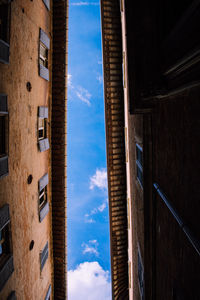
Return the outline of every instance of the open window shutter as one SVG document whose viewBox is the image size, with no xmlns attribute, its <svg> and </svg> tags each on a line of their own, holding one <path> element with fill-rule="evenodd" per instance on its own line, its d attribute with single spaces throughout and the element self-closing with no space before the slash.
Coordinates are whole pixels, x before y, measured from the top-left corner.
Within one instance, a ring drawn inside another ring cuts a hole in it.
<svg viewBox="0 0 200 300">
<path fill-rule="evenodd" d="M 38 142 L 40 152 L 42 152 L 49 149 L 49 143 L 48 138 L 44 139 L 43 139 Z"/>
<path fill-rule="evenodd" d="M 44 3 L 48 10 L 50 10 L 50 1 L 48 0 L 43 0 Z"/>
<path fill-rule="evenodd" d="M 10 63 L 9 62 L 9 44 L 8 44 L 2 40 L 0 40 L 0 62 L 2 62 L 6 64 Z"/>
<path fill-rule="evenodd" d="M 8 166 L 8 156 L 4 156 L 0 158 L 0 178 L 5 176 L 8 175 L 9 171 Z"/>
<path fill-rule="evenodd" d="M 0 94 L 0 113 L 3 114 L 8 114 L 7 101 L 7 95 L 4 94 Z"/>
<path fill-rule="evenodd" d="M 13 256 L 11 255 L 10 255 L 3 266 L 0 270 L 0 291 L 2 290 L 5 284 L 13 272 L 14 270 L 13 260 Z"/>
<path fill-rule="evenodd" d="M 46 49 L 50 49 L 50 40 L 46 33 L 40 28 L 40 41 L 48 48 Z"/>
<path fill-rule="evenodd" d="M 38 114 L 39 118 L 45 119 L 43 118 L 48 118 L 48 107 L 40 106 L 38 109 Z"/>
<path fill-rule="evenodd" d="M 39 190 L 40 191 L 45 188 L 46 185 L 48 185 L 48 173 L 47 173 L 39 180 L 38 184 Z"/>
<path fill-rule="evenodd" d="M 39 221 L 42 222 L 42 221 L 48 213 L 49 211 L 49 203 L 47 202 L 44 207 L 40 210 L 39 217 Z"/>
<path fill-rule="evenodd" d="M 0 273 L 0 292 L 11 275 L 14 270 L 13 262 L 13 258 L 12 255 L 8 255 L 7 258 L 7 259 L 2 267 L 1 266 Z M 0 209 L 0 230 L 2 230 L 10 221 L 9 209 L 9 205 L 7 204 L 6 204 L 1 208 Z"/>
<path fill-rule="evenodd" d="M 50 284 L 47 292 L 47 293 L 45 297 L 45 300 L 49 300 L 51 295 L 51 286 Z"/>
<path fill-rule="evenodd" d="M 48 258 L 48 242 L 47 242 L 43 250 L 40 255 L 40 259 L 41 269 L 41 272 Z"/>
<path fill-rule="evenodd" d="M 12 291 L 8 297 L 7 300 L 16 300 L 17 299 L 16 296 L 15 291 Z"/>
<path fill-rule="evenodd" d="M 9 205 L 7 204 L 4 205 L 4 206 L 0 208 L 0 230 L 2 230 L 10 221 L 9 209 Z"/>
<path fill-rule="evenodd" d="M 49 81 L 49 70 L 47 68 L 40 64 L 39 67 L 39 75 L 46 80 Z"/>
</svg>

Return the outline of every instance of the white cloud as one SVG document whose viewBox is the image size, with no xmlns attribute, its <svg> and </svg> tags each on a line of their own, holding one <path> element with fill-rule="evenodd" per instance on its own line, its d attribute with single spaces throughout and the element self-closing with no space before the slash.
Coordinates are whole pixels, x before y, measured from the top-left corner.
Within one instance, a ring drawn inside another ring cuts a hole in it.
<svg viewBox="0 0 200 300">
<path fill-rule="evenodd" d="M 106 169 L 97 169 L 95 174 L 91 177 L 90 178 L 90 189 L 94 189 L 94 187 L 97 187 L 101 189 L 107 189 L 107 173 Z"/>
<path fill-rule="evenodd" d="M 99 4 L 99 2 L 87 2 L 79 1 L 81 2 L 75 2 L 70 4 L 73 6 L 90 6 L 90 5 L 94 6 L 98 6 Z"/>
<path fill-rule="evenodd" d="M 85 223 L 93 223 L 96 221 L 90 216 L 92 216 L 100 212 L 101 214 L 105 209 L 107 205 L 108 201 L 107 198 L 103 203 L 96 208 L 94 208 L 89 212 L 91 213 L 87 213 L 84 215 L 85 219 Z"/>
<path fill-rule="evenodd" d="M 101 204 L 98 208 L 99 211 L 102 212 L 103 212 L 106 207 L 106 203 L 105 202 Z"/>
<path fill-rule="evenodd" d="M 91 105 L 90 98 L 91 98 L 91 94 L 87 91 L 88 90 L 84 88 L 79 86 L 79 88 L 78 86 L 75 92 L 77 96 L 81 101 L 85 103 L 89 106 Z"/>
<path fill-rule="evenodd" d="M 68 73 L 67 78 L 67 83 L 69 88 L 72 87 L 73 89 L 72 82 L 72 75 Z"/>
<path fill-rule="evenodd" d="M 104 270 L 99 264 L 98 262 L 84 262 L 77 266 L 76 270 L 69 270 L 68 275 L 68 300 L 78 300 L 82 299 L 87 300 L 111 300 L 111 284 L 109 280 L 109 272 Z"/>
<path fill-rule="evenodd" d="M 87 214 L 85 215 L 86 219 L 85 217 L 85 223 L 95 223 L 95 220 L 91 218 L 87 218 L 90 216 Z"/>
<path fill-rule="evenodd" d="M 82 243 L 81 247 L 82 246 L 84 248 L 82 252 L 83 254 L 87 254 L 87 253 L 96 255 L 97 257 L 99 254 L 98 249 L 98 245 L 99 245 L 97 241 L 98 240 L 89 240 L 88 243 Z"/>
</svg>

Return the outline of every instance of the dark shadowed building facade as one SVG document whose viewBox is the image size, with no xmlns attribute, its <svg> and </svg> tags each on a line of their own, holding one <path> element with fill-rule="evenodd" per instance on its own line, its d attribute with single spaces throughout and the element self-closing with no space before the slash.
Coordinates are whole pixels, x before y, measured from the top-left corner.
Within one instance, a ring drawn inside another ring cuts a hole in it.
<svg viewBox="0 0 200 300">
<path fill-rule="evenodd" d="M 199 48 L 200 10 L 199 1 L 179 1 L 162 3 L 158 1 L 148 2 L 101 0 L 105 95 L 105 107 L 107 142 L 109 197 L 111 232 L 111 250 L 113 299 L 134 299 L 171 300 L 200 299 L 200 288 L 198 284 L 200 277 L 199 266 L 200 268 L 199 201 L 200 184 L 198 174 L 199 166 L 200 120 L 199 116 L 200 78 Z M 113 184 L 121 194 L 119 203 L 112 195 Z M 113 166 L 119 163 L 119 177 L 112 178 Z M 119 250 L 116 240 L 116 230 L 118 239 L 121 243 Z M 125 183 L 127 189 L 122 189 Z"/>
</svg>

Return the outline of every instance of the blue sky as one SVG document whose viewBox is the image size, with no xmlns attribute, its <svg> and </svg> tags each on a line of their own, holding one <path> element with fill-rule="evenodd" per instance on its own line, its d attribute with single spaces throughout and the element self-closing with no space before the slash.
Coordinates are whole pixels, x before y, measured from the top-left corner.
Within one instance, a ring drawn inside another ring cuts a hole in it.
<svg viewBox="0 0 200 300">
<path fill-rule="evenodd" d="M 103 88 L 102 67 L 101 38 L 100 13 L 100 7 L 99 2 L 89 1 L 79 1 L 71 0 L 69 4 L 69 13 L 68 78 L 68 190 L 68 278 L 69 300 L 75 300 L 82 299 L 86 300 L 111 299 L 110 282 L 110 276 L 109 223 L 106 166 L 105 133 L 104 116 Z"/>
</svg>

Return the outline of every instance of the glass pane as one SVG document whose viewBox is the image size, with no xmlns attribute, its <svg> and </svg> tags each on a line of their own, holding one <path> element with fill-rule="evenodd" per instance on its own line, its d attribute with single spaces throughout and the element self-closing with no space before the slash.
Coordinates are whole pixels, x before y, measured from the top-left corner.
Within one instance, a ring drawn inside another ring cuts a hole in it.
<svg viewBox="0 0 200 300">
<path fill-rule="evenodd" d="M 143 174 L 141 170 L 140 170 L 138 166 L 137 167 L 137 178 L 143 188 Z"/>
<path fill-rule="evenodd" d="M 143 159 L 142 152 L 138 145 L 136 145 L 136 158 L 140 163 L 142 167 L 143 165 Z"/>
</svg>

